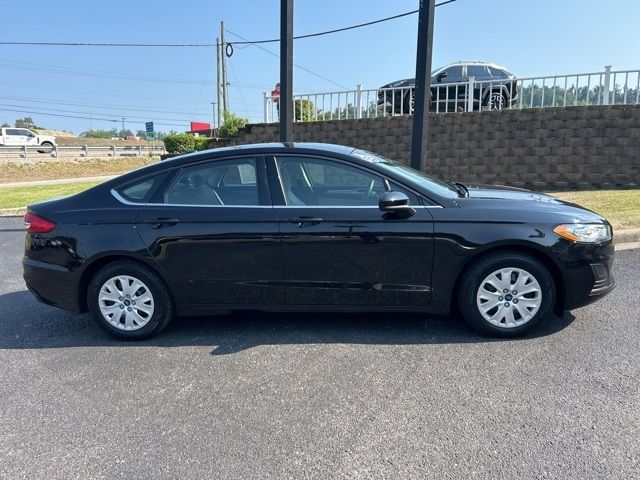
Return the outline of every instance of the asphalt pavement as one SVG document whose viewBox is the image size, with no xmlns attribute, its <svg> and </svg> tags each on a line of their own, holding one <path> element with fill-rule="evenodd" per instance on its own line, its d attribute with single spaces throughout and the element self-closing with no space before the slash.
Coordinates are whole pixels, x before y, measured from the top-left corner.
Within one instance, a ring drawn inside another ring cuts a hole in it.
<svg viewBox="0 0 640 480">
<path fill-rule="evenodd" d="M 537 334 L 523 339 L 502 341 L 478 337 L 458 319 L 399 314 L 278 314 L 250 313 L 175 320 L 158 338 L 136 343 L 113 340 L 86 317 L 39 304 L 23 287 L 20 262 L 24 236 L 19 218 L 0 218 L 0 479 L 179 478 L 265 479 L 269 478 L 398 479 L 640 478 L 640 285 L 640 248 L 618 251 L 615 270 L 619 287 L 602 301 L 551 320 Z"/>
</svg>

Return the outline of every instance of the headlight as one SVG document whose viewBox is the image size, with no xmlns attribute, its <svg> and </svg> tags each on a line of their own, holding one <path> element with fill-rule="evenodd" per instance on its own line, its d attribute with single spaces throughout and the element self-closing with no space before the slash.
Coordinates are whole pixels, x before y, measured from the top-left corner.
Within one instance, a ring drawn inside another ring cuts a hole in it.
<svg viewBox="0 0 640 480">
<path fill-rule="evenodd" d="M 577 223 L 573 224 L 564 224 L 556 226 L 553 230 L 556 234 L 562 237 L 576 242 L 595 243 L 605 241 L 611 239 L 611 230 L 609 225 L 599 224 L 586 224 Z"/>
</svg>

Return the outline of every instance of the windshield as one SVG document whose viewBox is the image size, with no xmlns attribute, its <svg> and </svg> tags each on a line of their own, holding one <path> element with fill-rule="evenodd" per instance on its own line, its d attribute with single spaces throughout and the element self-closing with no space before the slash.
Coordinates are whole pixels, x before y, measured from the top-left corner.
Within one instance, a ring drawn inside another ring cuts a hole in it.
<svg viewBox="0 0 640 480">
<path fill-rule="evenodd" d="M 455 198 L 460 196 L 457 190 L 452 186 L 446 183 L 400 163 L 374 153 L 362 150 L 354 150 L 352 155 L 367 161 L 374 163 L 381 169 L 388 172 L 393 175 L 410 183 L 418 185 L 438 195 L 450 198 Z"/>
</svg>

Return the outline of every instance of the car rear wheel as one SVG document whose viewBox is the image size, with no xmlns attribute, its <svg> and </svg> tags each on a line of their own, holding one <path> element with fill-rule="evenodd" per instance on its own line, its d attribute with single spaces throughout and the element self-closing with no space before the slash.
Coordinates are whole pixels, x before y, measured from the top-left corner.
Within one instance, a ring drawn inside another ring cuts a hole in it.
<svg viewBox="0 0 640 480">
<path fill-rule="evenodd" d="M 501 337 L 514 337 L 526 334 L 550 316 L 555 299 L 555 291 L 553 279 L 544 265 L 534 257 L 518 252 L 506 252 L 492 254 L 482 258 L 473 264 L 464 272 L 458 293 L 458 300 L 461 311 L 466 321 L 474 328 L 482 334 Z"/>
<path fill-rule="evenodd" d="M 90 314 L 101 328 L 114 336 L 127 339 L 144 339 L 154 336 L 164 329 L 173 316 L 173 307 L 169 290 L 157 274 L 143 264 L 131 261 L 118 261 L 104 267 L 94 276 L 89 285 L 87 302 Z"/>
</svg>

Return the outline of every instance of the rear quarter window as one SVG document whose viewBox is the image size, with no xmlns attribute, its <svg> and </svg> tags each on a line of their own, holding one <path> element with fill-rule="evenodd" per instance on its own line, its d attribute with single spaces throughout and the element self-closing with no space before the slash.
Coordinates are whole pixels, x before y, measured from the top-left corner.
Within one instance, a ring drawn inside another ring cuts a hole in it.
<svg viewBox="0 0 640 480">
<path fill-rule="evenodd" d="M 127 201 L 138 203 L 143 203 L 148 201 L 166 177 L 167 173 L 161 173 L 127 185 L 117 190 L 120 195 Z"/>
</svg>

